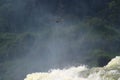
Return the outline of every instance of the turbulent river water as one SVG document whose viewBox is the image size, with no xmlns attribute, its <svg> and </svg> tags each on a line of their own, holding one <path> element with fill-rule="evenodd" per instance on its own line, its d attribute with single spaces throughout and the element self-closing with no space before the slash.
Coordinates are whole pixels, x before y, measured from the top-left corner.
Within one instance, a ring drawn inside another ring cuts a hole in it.
<svg viewBox="0 0 120 80">
<path fill-rule="evenodd" d="M 24 80 L 120 80 L 120 56 L 117 56 L 111 60 L 106 66 L 102 67 L 98 67 L 90 68 L 90 69 L 85 66 L 72 67 L 70 68 L 60 70 L 62 69 L 54 69 L 47 72 L 38 72 L 30 74 L 28 74 Z"/>
</svg>

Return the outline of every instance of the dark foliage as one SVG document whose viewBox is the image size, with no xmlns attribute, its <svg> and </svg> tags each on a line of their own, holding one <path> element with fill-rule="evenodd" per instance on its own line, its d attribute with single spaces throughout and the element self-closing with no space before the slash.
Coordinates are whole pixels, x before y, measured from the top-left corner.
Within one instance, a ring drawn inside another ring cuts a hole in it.
<svg viewBox="0 0 120 80">
<path fill-rule="evenodd" d="M 30 72 L 37 71 L 43 71 L 40 69 L 46 70 L 50 68 L 48 66 L 56 67 L 54 63 L 58 63 L 57 67 L 63 67 L 67 65 L 78 65 L 81 63 L 87 64 L 91 66 L 104 66 L 109 62 L 111 58 L 115 57 L 116 55 L 120 55 L 120 9 L 120 0 L 65 0 L 0 0 L 0 80 L 20 80 L 24 78 L 26 74 Z M 69 48 L 65 52 L 61 51 L 56 55 L 51 54 L 49 55 L 45 54 L 52 52 L 48 49 L 51 48 L 53 47 L 57 50 L 61 50 L 67 47 Z M 57 29 L 53 26 L 67 23 L 72 24 L 73 22 L 74 26 L 73 27 L 66 25 L 69 27 L 60 27 L 64 29 L 60 30 L 58 27 L 58 32 L 55 33 L 53 32 Z M 59 58 L 56 56 L 62 56 L 63 60 L 61 58 L 60 61 L 55 62 L 52 56 L 54 56 L 54 58 Z M 49 57 L 53 60 L 53 64 L 47 63 Z M 40 65 L 41 69 L 33 65 L 37 64 L 37 66 L 42 62 L 44 66 Z M 29 61 L 29 60 L 34 58 L 34 62 Z M 53 43 L 53 46 L 44 46 L 46 45 L 50 45 L 51 44 Z M 30 55 L 29 59 L 27 59 L 27 55 Z M 55 43 L 51 40 L 53 40 L 54 38 L 56 42 Z M 60 46 L 60 49 L 57 49 L 58 46 Z M 46 61 L 42 61 L 42 58 L 43 60 L 45 59 Z M 59 32 L 61 30 L 61 35 Z M 36 51 L 35 53 L 31 51 Z M 47 42 L 51 41 L 50 43 Z M 45 49 L 47 48 L 48 50 Z"/>
</svg>

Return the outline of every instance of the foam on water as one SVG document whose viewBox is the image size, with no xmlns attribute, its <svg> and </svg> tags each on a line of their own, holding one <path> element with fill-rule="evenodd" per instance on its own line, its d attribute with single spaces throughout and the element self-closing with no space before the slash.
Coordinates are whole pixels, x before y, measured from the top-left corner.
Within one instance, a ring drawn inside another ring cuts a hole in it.
<svg viewBox="0 0 120 80">
<path fill-rule="evenodd" d="M 103 66 L 105 67 L 100 67 L 92 68 L 90 69 L 85 66 L 72 67 L 67 69 L 61 69 L 63 70 L 58 69 L 54 69 L 50 71 L 46 72 L 41 72 L 37 73 L 36 71 L 36 73 L 28 74 L 24 80 L 120 80 L 120 56 L 117 56 L 117 57 L 111 60 L 108 64 L 109 65 Z"/>
</svg>

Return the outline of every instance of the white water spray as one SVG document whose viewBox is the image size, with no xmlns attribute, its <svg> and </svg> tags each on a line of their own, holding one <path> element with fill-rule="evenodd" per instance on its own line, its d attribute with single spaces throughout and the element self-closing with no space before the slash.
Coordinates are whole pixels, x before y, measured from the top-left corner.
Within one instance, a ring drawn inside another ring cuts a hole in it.
<svg viewBox="0 0 120 80">
<path fill-rule="evenodd" d="M 55 69 L 48 72 L 37 73 L 36 71 L 36 73 L 28 74 L 26 78 L 23 80 L 120 80 L 120 56 L 117 56 L 117 57 L 111 60 L 108 64 L 109 65 L 107 65 L 103 67 L 98 67 L 89 69 L 85 66 L 73 67 L 66 69 L 61 69 L 63 70 L 57 69 Z"/>
</svg>

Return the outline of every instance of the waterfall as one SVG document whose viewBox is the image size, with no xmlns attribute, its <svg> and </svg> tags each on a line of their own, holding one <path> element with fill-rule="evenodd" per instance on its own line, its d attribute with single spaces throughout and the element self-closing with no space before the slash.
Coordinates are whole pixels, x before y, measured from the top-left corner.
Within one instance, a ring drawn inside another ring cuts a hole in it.
<svg viewBox="0 0 120 80">
<path fill-rule="evenodd" d="M 117 56 L 111 60 L 108 64 L 109 65 L 107 65 L 103 67 L 96 67 L 90 68 L 90 69 L 83 65 L 81 66 L 76 67 L 72 67 L 65 69 L 53 69 L 47 72 L 38 72 L 30 74 L 28 74 L 24 80 L 120 80 L 120 56 Z"/>
</svg>

